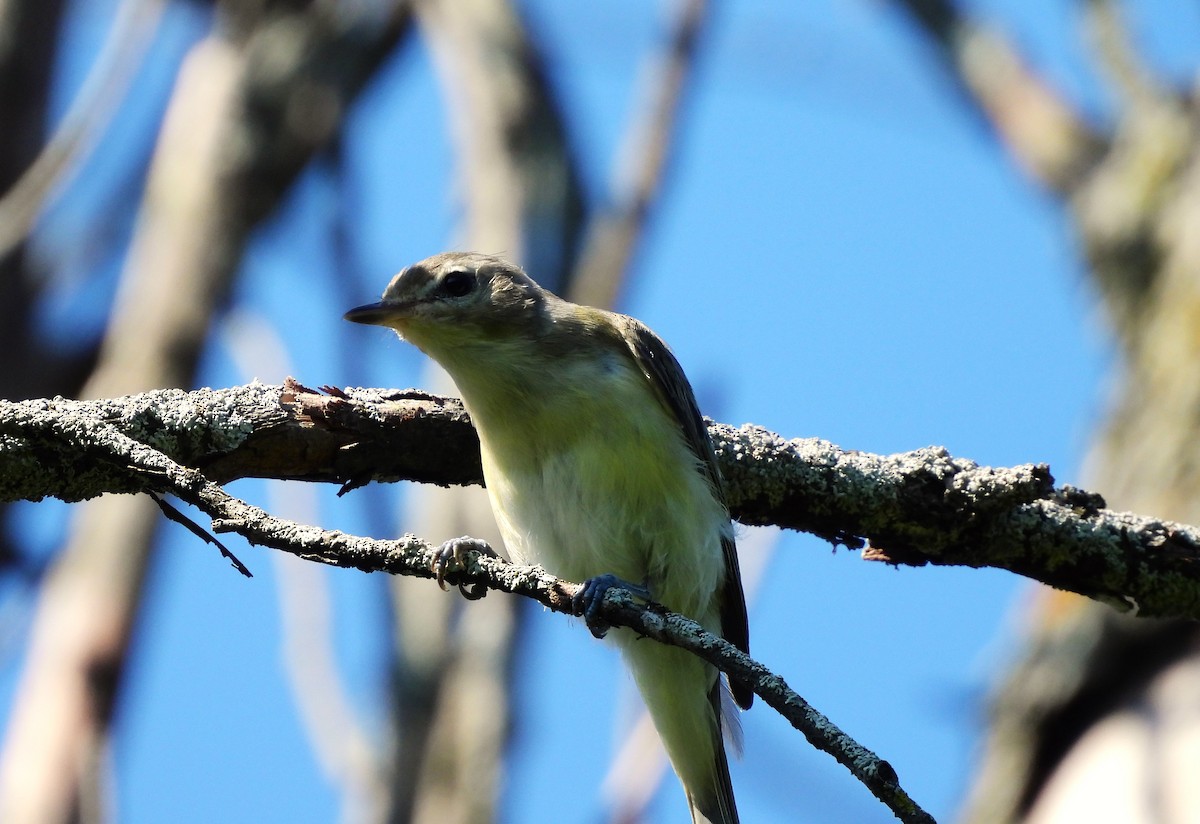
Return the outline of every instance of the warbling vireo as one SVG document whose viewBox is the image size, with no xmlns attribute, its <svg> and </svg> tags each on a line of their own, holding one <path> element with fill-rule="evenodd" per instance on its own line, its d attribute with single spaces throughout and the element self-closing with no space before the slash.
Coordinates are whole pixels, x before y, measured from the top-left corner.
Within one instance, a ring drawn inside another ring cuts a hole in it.
<svg viewBox="0 0 1200 824">
<path fill-rule="evenodd" d="M 538 563 L 555 575 L 587 583 L 575 605 L 596 632 L 596 608 L 609 585 L 627 586 L 692 619 L 748 652 L 747 618 L 732 527 L 707 430 L 682 369 L 663 341 L 634 318 L 567 302 L 540 287 L 519 268 L 495 256 L 446 252 L 407 267 L 389 283 L 380 302 L 355 308 L 344 316 L 354 322 L 387 326 L 436 360 L 453 377 L 479 434 L 486 487 L 505 545 L 515 563 Z M 694 823 L 733 824 L 738 821 L 722 737 L 722 728 L 738 719 L 722 714 L 722 689 L 718 670 L 685 651 L 639 638 L 620 628 L 609 634 L 620 646 L 688 798 Z M 736 704 L 748 709 L 753 695 L 736 681 L 730 685 Z"/>
</svg>

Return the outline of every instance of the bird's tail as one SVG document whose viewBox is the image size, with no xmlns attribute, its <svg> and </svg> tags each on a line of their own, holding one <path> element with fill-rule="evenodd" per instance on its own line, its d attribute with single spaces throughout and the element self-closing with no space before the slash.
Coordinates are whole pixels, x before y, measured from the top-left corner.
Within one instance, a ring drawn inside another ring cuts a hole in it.
<svg viewBox="0 0 1200 824">
<path fill-rule="evenodd" d="M 693 824 L 740 824 L 735 803 L 722 730 L 724 687 L 718 674 L 709 692 L 709 702 L 717 722 L 715 733 L 712 792 L 707 797 L 695 797 L 689 791 L 688 798 Z"/>
<path fill-rule="evenodd" d="M 630 637 L 621 646 L 674 769 L 683 785 L 691 811 L 693 824 L 735 824 L 739 822 L 722 735 L 722 684 L 716 669 L 684 650 Z"/>
</svg>

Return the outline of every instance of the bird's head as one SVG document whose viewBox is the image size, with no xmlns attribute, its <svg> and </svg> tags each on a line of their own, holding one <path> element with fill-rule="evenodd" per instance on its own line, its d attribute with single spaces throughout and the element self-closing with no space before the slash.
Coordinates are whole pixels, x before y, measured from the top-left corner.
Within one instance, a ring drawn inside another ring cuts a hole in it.
<svg viewBox="0 0 1200 824">
<path fill-rule="evenodd" d="M 358 323 L 387 326 L 393 329 L 403 338 L 440 360 L 456 349 L 477 344 L 493 344 L 519 337 L 533 337 L 543 322 L 547 303 L 555 298 L 540 287 L 518 267 L 498 257 L 475 253 L 451 252 L 433 256 L 407 267 L 392 279 L 379 302 L 357 307 L 344 314 L 345 319 Z"/>
</svg>

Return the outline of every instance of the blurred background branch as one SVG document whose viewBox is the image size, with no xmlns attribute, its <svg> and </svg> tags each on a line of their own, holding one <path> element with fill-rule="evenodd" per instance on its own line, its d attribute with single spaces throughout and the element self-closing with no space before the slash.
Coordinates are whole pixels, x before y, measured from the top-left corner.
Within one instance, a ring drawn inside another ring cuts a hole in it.
<svg viewBox="0 0 1200 824">
<path fill-rule="evenodd" d="M 21 177 L 3 187 L 4 194 L 0 201 L 0 258 L 6 257 L 26 239 L 38 216 L 44 212 L 51 198 L 58 194 L 96 145 L 99 134 L 107 128 L 142 61 L 163 10 L 162 0 L 124 0 L 119 7 L 103 47 L 70 109 L 36 158 L 23 169 Z M 14 42 L 25 36 L 24 22 L 16 20 L 12 29 Z M 20 14 L 24 3 L 9 3 L 13 16 Z M 50 23 L 57 19 L 59 12 L 55 8 L 49 16 Z M 34 119 L 17 117 L 11 122 L 27 123 Z M 7 77 L 17 77 L 17 72 L 4 72 Z"/>
</svg>

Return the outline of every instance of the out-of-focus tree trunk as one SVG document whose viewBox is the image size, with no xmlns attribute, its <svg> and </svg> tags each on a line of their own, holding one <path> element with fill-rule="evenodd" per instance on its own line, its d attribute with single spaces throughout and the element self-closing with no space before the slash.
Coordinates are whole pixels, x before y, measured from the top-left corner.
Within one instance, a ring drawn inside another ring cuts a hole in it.
<svg viewBox="0 0 1200 824">
<path fill-rule="evenodd" d="M 1191 523 L 1200 518 L 1200 316 L 1200 164 L 1197 101 L 1118 74 L 1125 110 L 1115 134 L 1110 158 L 1077 196 L 1075 206 L 1090 266 L 1121 344 L 1121 376 L 1113 406 L 1089 458 L 1087 485 L 1103 493 L 1110 505 Z M 1193 623 L 1148 622 L 1113 614 L 1090 602 L 1048 607 L 1034 641 L 1058 646 L 1066 636 L 1077 645 L 1078 681 L 1061 705 L 1039 723 L 1038 756 L 1048 769 L 1026 793 L 1027 821 L 1106 820 L 1141 822 L 1193 819 L 1200 815 L 1200 791 L 1192 774 L 1200 758 L 1200 630 Z"/>
<path fill-rule="evenodd" d="M 41 591 L 28 658 L 6 736 L 0 774 L 4 821 L 20 822 L 98 820 L 103 813 L 99 790 L 104 742 L 145 579 L 156 522 L 154 504 L 145 498 L 112 497 L 86 503 L 74 522 L 71 536 Z M 229 279 L 216 279 L 207 267 L 219 206 L 216 168 L 221 139 L 234 107 L 240 59 L 231 44 L 213 37 L 195 48 L 181 71 L 155 155 L 137 231 L 98 365 L 82 394 L 93 397 L 120 395 L 156 387 L 189 385 L 212 315 Z"/>
<path fill-rule="evenodd" d="M 0 4 L 0 122 L 6 125 L 0 132 L 0 192 L 9 191 L 35 157 L 43 142 L 51 70 L 57 51 L 57 32 L 62 13 L 63 0 L 10 0 Z M 86 350 L 66 356 L 48 350 L 31 328 L 38 289 L 23 244 L 0 256 L 0 351 L 4 366 L 0 370 L 0 397 L 12 399 L 76 393 L 90 364 L 92 354 Z M 20 562 L 7 534 L 7 507 L 0 507 L 0 567 Z"/>
<path fill-rule="evenodd" d="M 399 3 L 386 20 L 356 21 L 315 4 L 271 15 L 252 2 L 225 4 L 237 20 L 224 28 L 233 38 L 214 33 L 193 49 L 180 72 L 156 150 L 134 239 L 97 367 L 83 392 L 91 396 L 117 395 L 149 388 L 190 385 L 213 318 L 226 299 L 251 229 L 278 204 L 309 158 L 335 134 L 347 105 L 395 42 L 406 18 Z M 84 504 L 39 596 L 29 651 L 0 754 L 0 820 L 17 824 L 101 820 L 106 814 L 100 779 L 106 739 L 134 629 L 158 517 L 157 509 L 146 499 L 117 496 Z"/>
<path fill-rule="evenodd" d="M 498 250 L 538 272 L 551 288 L 560 288 L 576 254 L 583 211 L 580 189 L 560 115 L 543 74 L 541 58 L 515 10 L 504 0 L 423 0 L 415 5 L 440 77 L 458 159 L 463 210 L 462 247 Z M 512 655 L 522 613 L 514 599 L 488 597 L 464 609 L 458 593 L 446 594 L 412 579 L 399 577 L 390 582 L 396 619 L 395 741 L 390 822 L 484 823 L 495 820 L 510 720 Z M 438 541 L 470 533 L 502 546 L 483 490 L 422 487 L 411 492 L 405 528 Z M 445 373 L 434 372 L 431 379 L 436 388 L 454 393 Z"/>
<path fill-rule="evenodd" d="M 1198 160 L 1200 107 L 1194 91 L 1168 88 L 1149 71 L 1129 42 L 1116 2 L 1095 0 L 1086 4 L 1087 35 L 1119 105 L 1111 131 L 1101 134 L 1084 125 L 1083 118 L 1021 59 L 1015 47 L 1000 35 L 981 26 L 944 0 L 898 0 L 932 39 L 972 105 L 982 114 L 1016 161 L 1061 201 L 1074 220 L 1090 273 L 1120 347 L 1120 382 L 1092 453 L 1085 481 L 1113 506 L 1191 523 L 1200 519 L 1200 239 L 1200 164 Z M 995 696 L 985 755 L 964 816 L 970 822 L 1146 821 L 1191 820 L 1200 815 L 1200 796 L 1192 774 L 1200 754 L 1200 633 L 1193 624 L 1140 620 L 1078 597 L 1044 591 L 1035 598 L 1024 653 Z"/>
<path fill-rule="evenodd" d="M 11 0 L 0 5 L 0 121 L 5 125 L 0 131 L 0 193 L 10 190 L 36 156 L 44 141 L 47 99 L 53 63 L 57 52 L 57 37 L 63 1 Z M 69 358 L 48 350 L 33 332 L 34 305 L 37 294 L 36 278 L 28 270 L 24 246 L 19 246 L 0 258 L 0 352 L 4 353 L 4 367 L 0 372 L 0 396 L 14 399 L 77 391 L 90 358 L 84 352 Z"/>
<path fill-rule="evenodd" d="M 110 497 L 84 504 L 74 523 L 70 539 L 41 590 L 28 657 L 6 735 L 0 770 L 0 819 L 16 822 L 98 821 L 103 813 L 99 790 L 104 741 L 145 578 L 155 526 L 155 505 L 146 498 Z M 216 212 L 214 166 L 221 127 L 231 111 L 238 65 L 228 44 L 213 40 L 196 47 L 182 71 L 157 150 L 138 231 L 97 368 L 84 390 L 85 397 L 113 396 L 161 386 L 188 385 L 214 305 L 212 282 L 202 278 L 200 265 L 212 229 L 199 216 Z"/>
</svg>

